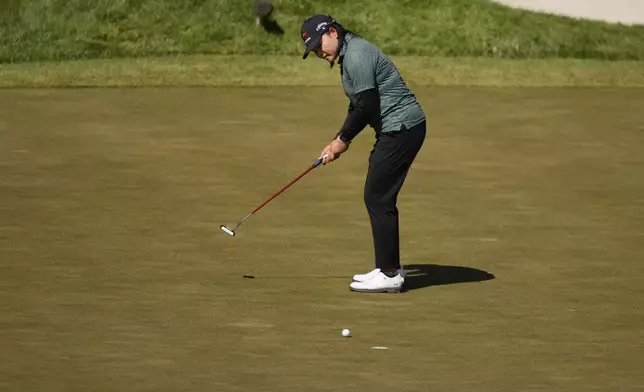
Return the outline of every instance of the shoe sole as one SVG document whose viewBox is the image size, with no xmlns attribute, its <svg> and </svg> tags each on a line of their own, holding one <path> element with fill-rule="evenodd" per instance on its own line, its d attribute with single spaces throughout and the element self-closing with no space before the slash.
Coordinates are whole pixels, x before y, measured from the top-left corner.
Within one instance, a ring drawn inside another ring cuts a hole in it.
<svg viewBox="0 0 644 392">
<path fill-rule="evenodd" d="M 366 280 L 358 280 L 352 279 L 352 283 L 355 282 L 361 283 L 365 281 Z"/>
<path fill-rule="evenodd" d="M 358 289 L 350 288 L 351 291 L 367 293 L 399 293 L 402 291 L 402 287 L 398 288 L 376 289 L 378 290 Z"/>
<path fill-rule="evenodd" d="M 352 282 L 363 282 L 367 279 L 360 280 L 357 280 L 354 278 L 352 278 Z M 406 276 L 406 275 L 402 277 L 403 279 L 404 280 Z"/>
</svg>

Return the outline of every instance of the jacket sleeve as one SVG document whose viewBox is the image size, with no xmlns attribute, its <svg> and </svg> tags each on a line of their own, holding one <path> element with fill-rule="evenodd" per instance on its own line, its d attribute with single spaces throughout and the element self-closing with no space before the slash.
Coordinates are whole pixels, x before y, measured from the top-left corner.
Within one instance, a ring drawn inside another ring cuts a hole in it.
<svg viewBox="0 0 644 392">
<path fill-rule="evenodd" d="M 372 125 L 375 128 L 380 116 L 380 98 L 376 89 L 369 89 L 356 94 L 354 101 L 350 105 L 346 118 L 342 127 L 337 135 L 345 144 L 349 142 L 368 125 Z"/>
</svg>

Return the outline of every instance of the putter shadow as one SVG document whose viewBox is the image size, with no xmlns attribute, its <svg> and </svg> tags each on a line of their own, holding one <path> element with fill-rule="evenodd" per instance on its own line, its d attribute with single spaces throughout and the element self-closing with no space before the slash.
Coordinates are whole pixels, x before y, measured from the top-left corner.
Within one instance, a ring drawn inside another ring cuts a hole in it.
<svg viewBox="0 0 644 392">
<path fill-rule="evenodd" d="M 480 282 L 495 279 L 494 275 L 485 271 L 473 268 L 460 266 L 450 266 L 431 264 L 412 264 L 403 266 L 407 274 L 405 279 L 404 288 L 405 291 L 410 291 L 432 286 L 444 285 L 462 283 Z"/>
</svg>

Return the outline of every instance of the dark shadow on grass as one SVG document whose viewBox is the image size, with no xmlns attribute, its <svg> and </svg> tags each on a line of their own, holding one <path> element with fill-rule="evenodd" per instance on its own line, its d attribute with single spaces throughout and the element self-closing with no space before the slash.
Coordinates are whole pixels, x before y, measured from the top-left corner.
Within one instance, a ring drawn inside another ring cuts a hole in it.
<svg viewBox="0 0 644 392">
<path fill-rule="evenodd" d="M 485 271 L 469 267 L 455 266 L 449 266 L 430 264 L 413 264 L 411 265 L 405 265 L 404 268 L 407 274 L 404 285 L 404 290 L 409 291 L 431 286 L 446 285 L 451 284 L 477 282 L 485 281 L 495 279 L 494 275 Z"/>
<path fill-rule="evenodd" d="M 254 0 L 254 10 L 257 20 L 257 24 L 262 26 L 266 32 L 271 34 L 282 35 L 284 34 L 284 30 L 274 18 L 274 11 L 275 9 L 272 2 L 267 0 Z"/>
<path fill-rule="evenodd" d="M 284 35 L 284 31 L 277 21 L 270 19 L 262 19 L 260 22 L 261 25 L 267 33 L 278 35 Z"/>
<path fill-rule="evenodd" d="M 450 266 L 430 264 L 412 264 L 403 266 L 407 274 L 405 280 L 403 291 L 410 291 L 427 287 L 452 284 L 479 282 L 495 279 L 494 275 L 485 271 L 473 268 L 460 266 Z M 242 275 L 246 279 L 295 279 L 299 280 L 312 279 L 348 279 L 347 276 L 272 276 Z"/>
</svg>

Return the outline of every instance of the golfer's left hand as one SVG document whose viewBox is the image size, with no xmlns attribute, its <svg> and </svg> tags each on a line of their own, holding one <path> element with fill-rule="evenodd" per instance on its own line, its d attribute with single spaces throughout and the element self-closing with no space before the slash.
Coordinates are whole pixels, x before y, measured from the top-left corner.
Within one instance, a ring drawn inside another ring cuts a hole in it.
<svg viewBox="0 0 644 392">
<path fill-rule="evenodd" d="M 342 141 L 338 138 L 336 138 L 321 151 L 320 157 L 323 161 L 323 166 L 335 160 L 340 158 L 341 154 L 349 149 L 349 144 Z"/>
</svg>

